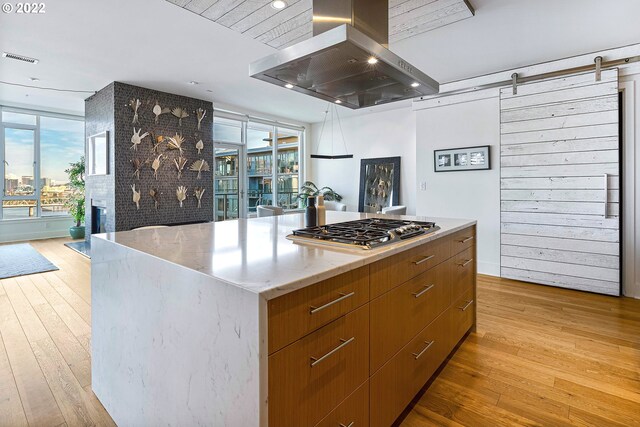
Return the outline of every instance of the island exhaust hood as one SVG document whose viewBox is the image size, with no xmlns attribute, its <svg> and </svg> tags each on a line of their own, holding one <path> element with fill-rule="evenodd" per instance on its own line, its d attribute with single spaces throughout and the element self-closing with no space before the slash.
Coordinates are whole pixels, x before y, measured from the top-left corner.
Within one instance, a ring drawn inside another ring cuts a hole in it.
<svg viewBox="0 0 640 427">
<path fill-rule="evenodd" d="M 313 0 L 313 37 L 252 63 L 250 67 L 250 76 L 302 93 L 356 109 L 438 93 L 440 84 L 386 48 L 388 44 L 388 0 Z"/>
</svg>

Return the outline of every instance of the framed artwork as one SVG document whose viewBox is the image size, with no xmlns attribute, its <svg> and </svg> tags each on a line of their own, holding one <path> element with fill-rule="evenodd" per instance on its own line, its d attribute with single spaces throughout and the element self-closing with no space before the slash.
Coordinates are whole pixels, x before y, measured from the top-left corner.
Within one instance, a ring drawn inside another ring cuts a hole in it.
<svg viewBox="0 0 640 427">
<path fill-rule="evenodd" d="M 485 170 L 490 169 L 490 146 L 479 146 L 440 150 L 434 150 L 434 172 L 460 171 L 477 170 Z"/>
<path fill-rule="evenodd" d="M 386 207 L 399 205 L 400 181 L 400 157 L 386 157 L 388 158 L 361 159 L 359 198 L 359 212 L 370 213 L 375 213 Z"/>
<path fill-rule="evenodd" d="M 109 131 L 104 131 L 104 132 L 88 137 L 88 160 L 87 164 L 88 168 L 88 175 L 109 175 Z"/>
</svg>

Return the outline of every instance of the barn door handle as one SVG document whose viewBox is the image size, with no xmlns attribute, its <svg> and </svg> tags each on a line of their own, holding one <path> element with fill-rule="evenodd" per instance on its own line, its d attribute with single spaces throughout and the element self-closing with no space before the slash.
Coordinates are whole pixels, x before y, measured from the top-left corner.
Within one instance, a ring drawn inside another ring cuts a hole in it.
<svg viewBox="0 0 640 427">
<path fill-rule="evenodd" d="M 604 176 L 604 200 L 603 217 L 607 219 L 607 215 L 608 201 L 609 203 L 608 196 L 608 174 L 605 173 L 603 176 Z"/>
</svg>

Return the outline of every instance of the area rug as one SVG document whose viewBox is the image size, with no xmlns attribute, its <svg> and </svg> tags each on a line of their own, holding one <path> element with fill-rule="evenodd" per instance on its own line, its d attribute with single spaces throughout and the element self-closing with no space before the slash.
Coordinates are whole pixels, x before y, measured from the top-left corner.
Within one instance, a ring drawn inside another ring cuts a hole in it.
<svg viewBox="0 0 640 427">
<path fill-rule="evenodd" d="M 65 243 L 65 247 L 66 246 L 75 251 L 88 258 L 91 258 L 90 252 L 91 248 L 91 246 L 90 242 L 84 241 L 80 241 L 82 242 L 73 242 Z"/>
<path fill-rule="evenodd" d="M 40 273 L 48 271 L 58 270 L 58 268 L 46 258 L 37 251 L 28 243 L 19 244 L 0 245 L 0 279 L 18 276 Z"/>
</svg>

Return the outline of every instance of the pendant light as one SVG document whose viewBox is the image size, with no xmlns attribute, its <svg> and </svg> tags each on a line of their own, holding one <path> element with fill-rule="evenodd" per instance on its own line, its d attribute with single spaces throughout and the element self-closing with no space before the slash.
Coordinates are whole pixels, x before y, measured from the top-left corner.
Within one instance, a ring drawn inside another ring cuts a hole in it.
<svg viewBox="0 0 640 427">
<path fill-rule="evenodd" d="M 353 154 L 347 154 L 348 152 L 342 128 L 336 105 L 329 103 L 325 112 L 325 115 L 316 147 L 315 152 L 319 153 L 318 150 L 322 141 L 322 138 L 329 112 L 331 112 L 331 154 L 310 154 L 310 158 L 323 159 L 340 159 L 353 158 Z M 334 154 L 334 124 L 337 119 L 342 138 L 345 154 Z"/>
</svg>

